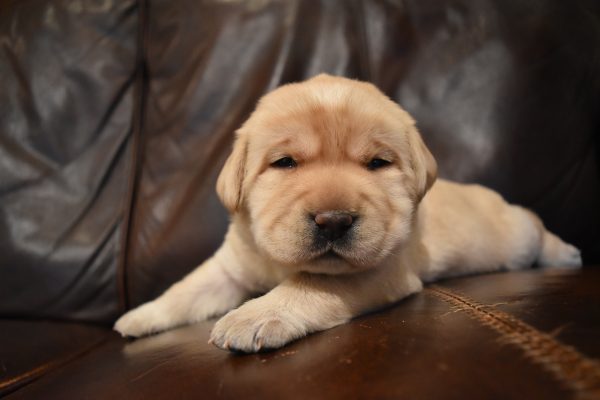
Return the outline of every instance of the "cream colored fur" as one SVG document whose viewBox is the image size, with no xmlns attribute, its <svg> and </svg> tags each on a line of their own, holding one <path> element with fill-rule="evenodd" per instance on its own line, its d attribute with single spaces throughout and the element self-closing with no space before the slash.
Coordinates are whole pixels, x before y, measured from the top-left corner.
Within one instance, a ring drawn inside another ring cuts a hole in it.
<svg viewBox="0 0 600 400">
<path fill-rule="evenodd" d="M 476 272 L 526 268 L 534 263 L 549 267 L 578 267 L 581 263 L 579 251 L 546 230 L 536 215 L 526 209 L 506 203 L 496 192 L 478 185 L 465 185 L 436 179 L 436 163 L 421 139 L 410 116 L 372 85 L 343 78 L 322 75 L 302 83 L 286 85 L 265 96 L 251 117 L 238 132 L 234 149 L 218 180 L 217 191 L 231 214 L 231 223 L 223 245 L 213 256 L 158 298 L 127 313 L 116 322 L 115 329 L 124 335 L 137 337 L 226 314 L 215 324 L 210 341 L 220 348 L 250 352 L 280 347 L 311 332 L 327 329 L 420 291 L 424 281 Z M 327 210 L 340 210 L 354 214 L 356 220 L 348 240 L 314 246 L 315 225 L 310 215 Z M 292 157 L 298 165 L 291 168 L 275 168 L 271 164 L 284 157 Z M 389 161 L 390 165 L 372 171 L 365 166 L 375 157 Z M 250 300 L 256 293 L 267 293 Z"/>
</svg>

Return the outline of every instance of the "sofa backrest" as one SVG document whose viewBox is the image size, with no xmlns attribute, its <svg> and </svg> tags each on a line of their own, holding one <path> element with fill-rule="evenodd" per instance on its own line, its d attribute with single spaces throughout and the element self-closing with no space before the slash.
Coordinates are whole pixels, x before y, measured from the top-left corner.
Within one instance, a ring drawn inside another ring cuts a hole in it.
<svg viewBox="0 0 600 400">
<path fill-rule="evenodd" d="M 283 83 L 299 81 L 322 72 L 371 81 L 412 113 L 445 178 L 488 185 L 510 200 L 538 211 L 549 228 L 582 249 L 586 265 L 600 262 L 600 179 L 599 175 L 600 13 L 592 1 L 479 1 L 389 0 L 257 1 L 129 0 L 71 2 L 67 0 L 0 1 L 0 317 L 50 317 L 110 323 L 126 309 L 153 298 L 209 256 L 221 243 L 228 219 L 214 192 L 215 179 L 230 150 L 233 135 L 263 94 Z"/>
</svg>

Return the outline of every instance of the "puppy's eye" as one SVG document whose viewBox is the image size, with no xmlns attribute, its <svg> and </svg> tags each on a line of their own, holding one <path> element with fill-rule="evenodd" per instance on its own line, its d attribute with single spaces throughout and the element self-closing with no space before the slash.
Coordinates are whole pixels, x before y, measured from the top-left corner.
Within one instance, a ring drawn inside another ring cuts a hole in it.
<svg viewBox="0 0 600 400">
<path fill-rule="evenodd" d="M 277 168 L 295 168 L 297 165 L 296 161 L 293 158 L 289 157 L 284 157 L 272 163 L 271 164 L 272 167 Z"/>
<path fill-rule="evenodd" d="M 378 158 L 374 158 L 367 163 L 367 168 L 370 170 L 374 170 L 382 168 L 391 164 L 391 162 L 383 159 Z"/>
</svg>

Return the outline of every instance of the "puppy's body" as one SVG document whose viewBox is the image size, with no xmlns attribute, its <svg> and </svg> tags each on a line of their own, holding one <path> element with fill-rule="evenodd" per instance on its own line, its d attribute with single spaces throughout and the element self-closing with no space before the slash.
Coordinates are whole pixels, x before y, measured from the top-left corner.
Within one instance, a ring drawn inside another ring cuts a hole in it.
<svg viewBox="0 0 600 400">
<path fill-rule="evenodd" d="M 534 213 L 506 203 L 497 193 L 477 185 L 464 185 L 436 179 L 436 164 L 420 137 L 410 116 L 370 84 L 321 75 L 304 83 L 285 86 L 264 97 L 251 117 L 239 131 L 235 147 L 220 176 L 216 189 L 233 218 L 223 244 L 214 256 L 158 298 L 124 315 L 114 327 L 124 335 L 138 336 L 228 313 L 215 324 L 210 340 L 219 347 L 250 352 L 265 348 L 277 348 L 308 333 L 336 326 L 356 316 L 398 300 L 420 290 L 424 281 L 475 272 L 525 268 L 536 262 L 543 266 L 580 266 L 579 251 L 547 231 Z M 260 297 L 243 303 L 255 294 L 268 292 Z"/>
</svg>

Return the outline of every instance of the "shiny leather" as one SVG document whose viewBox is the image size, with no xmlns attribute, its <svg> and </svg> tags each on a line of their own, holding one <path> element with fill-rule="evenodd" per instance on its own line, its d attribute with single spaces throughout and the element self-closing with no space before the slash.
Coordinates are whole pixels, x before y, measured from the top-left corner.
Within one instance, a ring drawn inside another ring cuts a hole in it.
<svg viewBox="0 0 600 400">
<path fill-rule="evenodd" d="M 370 81 L 411 112 L 439 165 L 441 177 L 490 185 L 509 200 L 537 210 L 550 229 L 582 249 L 585 266 L 600 265 L 600 79 L 600 9 L 594 1 L 530 0 L 435 1 L 431 0 L 291 0 L 207 1 L 185 0 L 52 0 L 30 1 L 0 0 L 0 316 L 11 321 L 46 318 L 110 325 L 123 311 L 153 298 L 208 257 L 221 243 L 228 219 L 214 192 L 215 179 L 230 149 L 233 131 L 244 121 L 261 95 L 277 86 L 326 72 Z M 26 336 L 6 331 L 24 362 L 0 373 L 0 383 L 62 356 L 28 349 Z M 410 300 L 381 320 L 398 325 L 406 312 L 435 327 L 433 310 L 421 316 L 420 300 Z M 579 332 L 572 343 L 595 357 L 598 351 L 587 337 L 598 329 L 579 317 L 569 326 Z M 562 299 L 582 307 L 566 310 L 565 319 L 599 313 L 597 309 L 580 302 L 577 290 Z M 535 292 L 528 292 L 540 305 L 534 312 L 555 321 L 549 304 Z M 490 344 L 502 362 L 516 362 L 497 344 Z M 477 350 L 459 365 L 480 374 L 474 367 Z M 462 330 L 441 327 L 444 342 Z M 393 342 L 391 353 L 405 351 L 405 342 Z M 435 365 L 433 353 L 421 363 L 413 368 Z M 185 331 L 192 335 L 210 328 L 205 324 Z M 228 359 L 224 354 L 201 353 L 218 361 Z M 362 382 L 358 370 L 353 371 L 353 385 Z M 114 336 L 111 346 L 124 346 Z M 162 335 L 142 343 L 156 343 Z"/>
<path fill-rule="evenodd" d="M 109 321 L 118 315 L 116 275 L 122 244 L 123 225 L 132 170 L 131 118 L 134 101 L 133 83 L 136 66 L 137 11 L 133 2 L 120 1 L 111 2 L 32 1 L 0 1 L 0 41 L 2 45 L 0 66 L 0 316 L 57 317 L 85 321 Z"/>
<path fill-rule="evenodd" d="M 105 329 L 93 325 L 55 321 L 39 320 L 22 320 L 0 319 L 0 397 L 4 394 L 9 393 L 66 364 L 83 356 L 88 352 L 106 342 L 113 334 Z"/>
<path fill-rule="evenodd" d="M 464 298 L 480 298 L 479 306 L 488 305 L 493 312 L 509 312 L 536 330 L 537 338 L 545 333 L 567 345 L 576 345 L 580 358 L 573 361 L 566 356 L 562 363 L 548 362 L 554 349 L 535 348 L 537 352 L 527 355 L 511 341 L 511 334 L 501 334 L 486 323 L 472 316 L 473 311 L 443 300 L 430 288 L 388 309 L 359 318 L 349 323 L 295 342 L 278 351 L 252 355 L 232 354 L 218 349 L 207 343 L 212 322 L 205 322 L 171 331 L 145 339 L 126 342 L 116 336 L 91 353 L 45 376 L 10 395 L 7 399 L 72 398 L 107 398 L 140 399 L 154 398 L 311 399 L 365 399 L 396 398 L 419 399 L 539 399 L 600 398 L 600 363 L 595 366 L 595 378 L 582 374 L 578 381 L 585 390 L 575 390 L 548 371 L 561 365 L 586 371 L 581 357 L 600 357 L 600 311 L 600 270 L 596 269 L 582 274 L 530 271 L 479 276 L 440 283 L 437 288 L 451 290 Z"/>
</svg>

